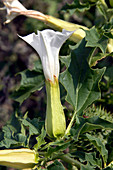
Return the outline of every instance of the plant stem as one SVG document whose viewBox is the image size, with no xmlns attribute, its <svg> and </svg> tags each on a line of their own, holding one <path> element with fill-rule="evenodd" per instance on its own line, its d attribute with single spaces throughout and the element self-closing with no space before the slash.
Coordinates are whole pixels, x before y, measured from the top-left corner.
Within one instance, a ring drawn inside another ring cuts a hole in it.
<svg viewBox="0 0 113 170">
<path fill-rule="evenodd" d="M 105 1 L 106 0 L 100 0 L 100 1 L 104 6 L 107 10 L 108 9 L 107 5 Z"/>
<path fill-rule="evenodd" d="M 84 166 L 86 165 L 81 164 L 79 161 L 75 160 L 67 155 L 59 155 L 55 154 L 52 156 L 52 160 L 59 159 L 60 159 L 65 162 L 77 167 L 77 168 L 81 168 L 79 167 Z M 46 159 L 44 158 L 40 158 L 40 161 L 44 161 Z M 45 154 L 45 152 L 39 152 L 42 153 L 40 154 L 44 156 Z M 46 161 L 48 162 L 51 160 L 49 159 Z"/>
<path fill-rule="evenodd" d="M 76 116 L 76 111 L 75 111 L 71 120 L 66 130 L 65 135 L 68 135 L 70 131 L 71 127 L 72 126 Z"/>
<path fill-rule="evenodd" d="M 104 161 L 104 168 L 106 168 L 106 163 Z"/>
<path fill-rule="evenodd" d="M 63 155 L 59 157 L 60 159 L 68 163 L 77 167 L 78 168 L 82 167 L 81 166 L 81 165 L 84 166 L 84 165 L 79 162 L 78 161 L 73 159 L 66 155 Z"/>
</svg>

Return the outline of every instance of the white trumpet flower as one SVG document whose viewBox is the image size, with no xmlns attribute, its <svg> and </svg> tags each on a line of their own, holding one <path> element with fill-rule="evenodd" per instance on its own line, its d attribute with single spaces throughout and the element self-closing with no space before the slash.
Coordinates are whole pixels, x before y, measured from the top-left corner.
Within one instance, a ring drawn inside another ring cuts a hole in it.
<svg viewBox="0 0 113 170">
<path fill-rule="evenodd" d="M 63 108 L 61 104 L 60 97 L 60 93 L 58 80 L 59 74 L 59 51 L 64 42 L 74 33 L 72 31 L 68 31 L 64 30 L 61 32 L 56 32 L 52 30 L 48 29 L 42 31 L 38 31 L 38 35 L 37 35 L 34 33 L 24 37 L 19 36 L 21 38 L 29 44 L 36 50 L 39 55 L 41 60 L 46 81 L 47 103 L 46 118 L 45 124 L 46 130 L 49 136 L 52 137 L 58 138 L 64 135 L 66 127 L 65 115 L 64 114 Z"/>
<path fill-rule="evenodd" d="M 7 21 L 6 19 L 5 23 L 8 23 L 12 21 L 16 16 L 20 15 L 24 15 L 26 16 L 35 18 L 42 21 L 45 21 L 46 16 L 42 13 L 38 11 L 32 10 L 28 10 L 17 0 L 2 0 L 5 6 L 2 8 L 0 8 L 0 10 L 7 10 L 7 17 L 6 15 Z"/>
<path fill-rule="evenodd" d="M 71 36 L 73 32 L 72 31 L 68 31 L 64 30 L 61 32 L 55 31 L 48 29 L 45 30 L 36 32 L 39 34 L 37 35 L 34 33 L 33 33 L 29 35 L 24 37 L 18 36 L 21 38 L 29 44 L 36 50 L 40 57 L 42 64 L 44 73 L 46 80 L 50 80 L 50 81 L 54 82 L 54 78 L 55 76 L 58 80 L 59 72 L 59 51 L 63 43 Z"/>
</svg>

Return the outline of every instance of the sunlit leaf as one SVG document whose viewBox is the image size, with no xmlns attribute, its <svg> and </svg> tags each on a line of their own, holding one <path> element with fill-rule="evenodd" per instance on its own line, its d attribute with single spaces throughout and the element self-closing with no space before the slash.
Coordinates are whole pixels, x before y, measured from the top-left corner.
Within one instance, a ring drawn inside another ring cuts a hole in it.
<svg viewBox="0 0 113 170">
<path fill-rule="evenodd" d="M 66 99 L 73 107 L 76 111 L 77 112 L 81 113 L 86 107 L 96 100 L 101 96 L 98 85 L 100 81 L 105 70 L 105 68 L 101 69 L 96 69 L 94 70 L 89 67 L 87 61 L 87 59 L 91 51 L 91 48 L 87 47 L 87 48 L 85 47 L 86 43 L 85 40 L 82 40 L 81 43 L 77 44 L 74 48 L 75 48 L 71 53 L 71 61 L 69 66 L 60 76 L 60 81 L 61 83 L 64 87 L 67 92 L 67 96 Z"/>
</svg>

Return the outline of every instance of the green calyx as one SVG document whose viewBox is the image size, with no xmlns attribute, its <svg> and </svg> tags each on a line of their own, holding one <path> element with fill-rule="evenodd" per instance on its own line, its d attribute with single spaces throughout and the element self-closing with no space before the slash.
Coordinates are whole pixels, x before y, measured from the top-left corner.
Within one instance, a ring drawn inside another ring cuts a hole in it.
<svg viewBox="0 0 113 170">
<path fill-rule="evenodd" d="M 63 136 L 65 132 L 66 128 L 66 124 L 65 117 L 62 105 L 60 99 L 60 93 L 58 80 L 55 77 L 55 81 L 54 83 L 48 80 L 47 82 L 46 80 L 46 85 L 47 99 L 47 103 L 46 118 L 45 125 L 47 133 L 50 137 L 53 137 L 58 138 Z"/>
</svg>

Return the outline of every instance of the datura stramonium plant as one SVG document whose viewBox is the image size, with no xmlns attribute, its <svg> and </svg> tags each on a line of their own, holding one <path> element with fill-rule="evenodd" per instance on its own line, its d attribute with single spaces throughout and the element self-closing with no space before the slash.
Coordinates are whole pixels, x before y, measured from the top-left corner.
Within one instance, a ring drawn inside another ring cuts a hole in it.
<svg viewBox="0 0 113 170">
<path fill-rule="evenodd" d="M 23 148 L 21 149 L 10 149 L 0 150 L 0 165 L 6 166 L 18 169 L 33 169 L 35 167 L 36 163 L 37 163 L 35 159 L 36 159 L 35 156 L 36 156 L 35 151 L 31 150 L 32 149 Z"/>
<path fill-rule="evenodd" d="M 64 135 L 66 127 L 65 115 L 64 114 L 63 108 L 61 104 L 60 98 L 59 81 L 58 83 L 59 71 L 59 51 L 62 45 L 73 33 L 72 31 L 68 31 L 64 30 L 61 32 L 56 32 L 52 30 L 48 29 L 45 30 L 36 32 L 38 33 L 37 35 L 34 33 L 33 33 L 24 37 L 19 36 L 21 38 L 29 44 L 36 50 L 40 57 L 42 63 L 43 71 L 45 76 L 46 82 L 47 102 L 46 119 L 45 124 L 46 130 L 49 136 L 57 138 Z"/>
</svg>

